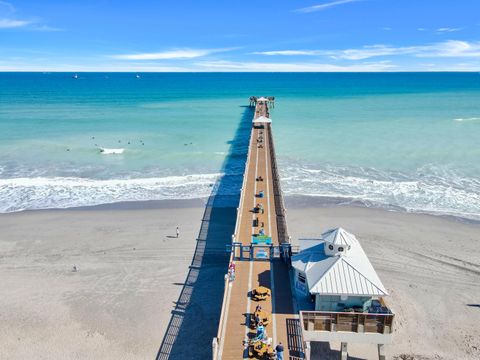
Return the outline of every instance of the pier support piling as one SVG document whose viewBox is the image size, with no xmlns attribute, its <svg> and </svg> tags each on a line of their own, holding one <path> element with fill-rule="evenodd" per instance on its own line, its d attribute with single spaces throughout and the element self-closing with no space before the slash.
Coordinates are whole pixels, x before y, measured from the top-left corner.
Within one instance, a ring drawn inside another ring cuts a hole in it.
<svg viewBox="0 0 480 360">
<path fill-rule="evenodd" d="M 341 348 L 340 359 L 343 360 L 347 360 L 348 356 L 347 345 L 349 345 L 345 342 L 342 342 L 341 344 Z"/>
<path fill-rule="evenodd" d="M 378 354 L 379 360 L 386 360 L 385 344 L 378 344 Z"/>
</svg>

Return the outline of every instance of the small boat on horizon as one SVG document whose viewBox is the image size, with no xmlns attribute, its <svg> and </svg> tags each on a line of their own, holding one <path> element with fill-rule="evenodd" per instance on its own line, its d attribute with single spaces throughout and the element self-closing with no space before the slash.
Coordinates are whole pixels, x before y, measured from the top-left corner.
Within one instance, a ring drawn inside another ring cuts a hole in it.
<svg viewBox="0 0 480 360">
<path fill-rule="evenodd" d="M 74 74 L 72 77 L 75 79 L 78 79 L 78 74 Z"/>
<path fill-rule="evenodd" d="M 137 74 L 134 76 L 138 79 L 141 77 L 139 76 L 141 75 Z"/>
</svg>

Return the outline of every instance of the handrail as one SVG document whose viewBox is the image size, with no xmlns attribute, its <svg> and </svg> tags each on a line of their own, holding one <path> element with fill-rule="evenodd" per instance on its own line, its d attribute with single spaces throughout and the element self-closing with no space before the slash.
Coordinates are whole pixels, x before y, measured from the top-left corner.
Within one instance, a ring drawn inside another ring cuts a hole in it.
<svg viewBox="0 0 480 360">
<path fill-rule="evenodd" d="M 270 125 L 268 125 L 268 129 L 270 141 L 270 151 L 271 165 L 273 177 L 274 191 L 274 200 L 276 209 L 277 219 L 277 227 L 280 223 L 282 229 L 278 231 L 281 232 L 283 236 L 283 240 L 279 243 L 290 243 L 290 239 L 288 235 L 288 230 L 286 218 L 286 211 L 278 170 L 276 158 L 275 148 L 273 138 L 272 130 Z"/>
<path fill-rule="evenodd" d="M 394 316 L 394 314 L 392 313 L 379 313 L 359 312 L 337 311 L 322 311 L 318 310 L 320 311 L 301 311 L 302 313 L 307 314 L 332 314 L 351 315 L 366 315 L 385 316 Z"/>
<path fill-rule="evenodd" d="M 247 160 L 245 164 L 245 170 L 243 176 L 241 191 L 239 202 L 237 209 L 237 215 L 235 228 L 234 233 L 235 236 L 238 232 L 238 228 L 241 218 L 241 211 L 238 211 L 238 210 L 243 202 L 244 196 L 244 190 L 246 186 L 247 177 L 247 173 L 248 171 L 251 158 L 251 151 L 250 142 L 253 136 L 253 132 L 254 130 L 253 127 L 250 133 L 249 143 L 247 155 Z"/>
<path fill-rule="evenodd" d="M 325 331 L 329 332 L 344 331 L 360 333 L 372 333 L 389 334 L 393 332 L 393 326 L 394 314 L 390 313 L 386 314 L 380 313 L 364 313 L 346 312 L 324 311 L 300 311 L 300 321 L 303 331 Z"/>
</svg>

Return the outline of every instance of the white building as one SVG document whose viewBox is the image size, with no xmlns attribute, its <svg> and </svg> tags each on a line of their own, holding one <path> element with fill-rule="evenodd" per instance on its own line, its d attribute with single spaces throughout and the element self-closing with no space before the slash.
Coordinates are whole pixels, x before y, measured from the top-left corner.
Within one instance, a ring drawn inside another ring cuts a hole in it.
<svg viewBox="0 0 480 360">
<path fill-rule="evenodd" d="M 305 341 L 341 341 L 345 357 L 346 353 L 347 342 L 361 342 L 379 344 L 379 354 L 383 352 L 383 344 L 390 343 L 393 323 L 393 315 L 386 305 L 383 299 L 388 293 L 375 271 L 359 242 L 354 235 L 341 228 L 336 228 L 324 232 L 320 239 L 312 242 L 298 253 L 292 257 L 295 287 L 298 296 L 306 298 L 315 298 L 315 311 L 301 311 L 302 328 Z"/>
</svg>

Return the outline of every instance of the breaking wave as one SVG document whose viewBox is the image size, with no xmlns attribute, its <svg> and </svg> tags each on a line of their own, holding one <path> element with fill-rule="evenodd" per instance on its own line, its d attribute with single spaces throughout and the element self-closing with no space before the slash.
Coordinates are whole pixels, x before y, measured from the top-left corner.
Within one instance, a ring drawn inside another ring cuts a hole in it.
<svg viewBox="0 0 480 360">
<path fill-rule="evenodd" d="M 465 122 L 480 121 L 480 117 L 473 117 L 471 118 L 455 118 L 454 121 L 461 122 Z"/>
<path fill-rule="evenodd" d="M 409 211 L 453 215 L 480 221 L 480 179 L 474 177 L 462 176 L 455 172 L 432 166 L 424 166 L 411 173 L 378 170 L 371 168 L 354 167 L 294 165 L 281 160 L 280 166 L 282 189 L 286 195 L 300 195 L 342 198 L 363 202 L 366 206 L 385 207 L 399 207 Z M 227 171 L 227 175 L 218 173 L 160 177 L 100 180 L 72 177 L 45 177 L 0 179 L 0 212 L 11 212 L 29 209 L 62 208 L 94 205 L 117 202 L 174 199 L 191 199 L 208 197 L 213 193 L 223 195 L 239 195 L 242 179 L 242 173 Z"/>
<path fill-rule="evenodd" d="M 438 168 L 433 166 L 425 166 L 418 169 L 413 173 L 392 172 L 382 171 L 370 168 L 327 166 L 321 168 L 285 166 L 281 172 L 283 189 L 286 195 L 303 195 L 344 198 L 360 201 L 367 205 L 379 207 L 399 207 L 408 211 L 452 215 L 471 219 L 480 220 L 480 179 L 473 177 L 461 176 L 456 172 Z"/>
<path fill-rule="evenodd" d="M 0 179 L 0 212 L 11 212 L 34 209 L 63 208 L 94 205 L 117 202 L 128 201 L 158 200 L 171 199 L 188 199 L 208 197 L 214 189 L 215 182 L 222 174 L 196 174 L 198 175 L 175 176 L 156 178 L 97 180 L 71 177 L 67 178 L 63 177 L 48 178 L 44 177 L 26 178 Z M 231 191 L 223 189 L 222 191 Z"/>
<path fill-rule="evenodd" d="M 105 155 L 116 154 L 123 154 L 125 150 L 124 148 L 102 148 L 101 147 L 100 152 Z"/>
</svg>

